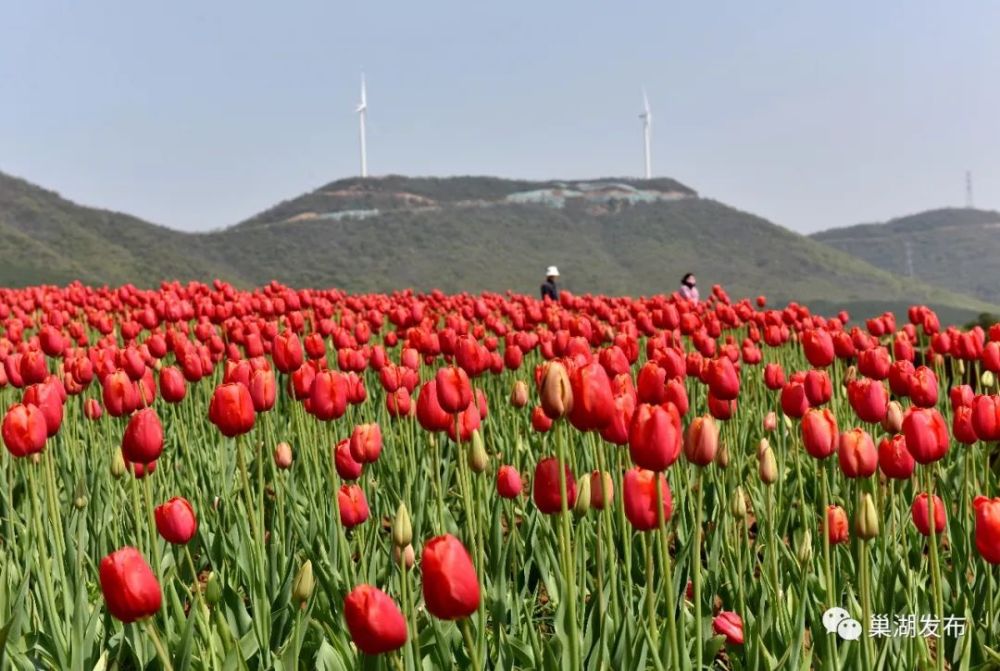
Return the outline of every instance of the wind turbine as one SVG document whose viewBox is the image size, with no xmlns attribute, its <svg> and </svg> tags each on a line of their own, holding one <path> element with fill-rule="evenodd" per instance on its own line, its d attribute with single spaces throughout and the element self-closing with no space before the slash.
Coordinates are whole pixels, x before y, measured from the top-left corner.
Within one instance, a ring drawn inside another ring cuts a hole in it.
<svg viewBox="0 0 1000 671">
<path fill-rule="evenodd" d="M 651 135 L 652 115 L 645 89 L 643 87 L 643 99 L 644 111 L 639 116 L 643 124 L 644 156 L 645 178 L 649 180 L 652 176 L 651 165 Z"/>
<path fill-rule="evenodd" d="M 356 109 L 359 116 L 360 144 L 361 160 L 361 177 L 364 178 L 368 176 L 367 165 L 366 136 L 366 128 L 365 124 L 367 107 L 366 86 L 364 74 L 362 72 L 361 81 L 361 97 Z"/>
</svg>

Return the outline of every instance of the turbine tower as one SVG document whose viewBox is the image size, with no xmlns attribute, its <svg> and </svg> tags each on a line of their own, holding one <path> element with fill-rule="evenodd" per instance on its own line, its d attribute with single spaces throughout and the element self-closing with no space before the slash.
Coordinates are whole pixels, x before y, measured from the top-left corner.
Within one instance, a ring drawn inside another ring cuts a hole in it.
<svg viewBox="0 0 1000 671">
<path fill-rule="evenodd" d="M 651 135 L 652 115 L 645 89 L 643 87 L 643 99 L 644 111 L 639 116 L 643 124 L 644 154 L 644 160 L 645 178 L 649 180 L 652 176 L 651 165 Z"/>
<path fill-rule="evenodd" d="M 974 206 L 973 193 L 972 172 L 967 170 L 966 173 L 966 208 L 972 209 Z"/>
<path fill-rule="evenodd" d="M 366 115 L 367 107 L 366 86 L 364 74 L 362 72 L 361 81 L 361 98 L 356 110 L 359 116 L 360 146 L 361 158 L 361 177 L 365 179 L 368 175 L 367 166 L 366 135 Z"/>
</svg>

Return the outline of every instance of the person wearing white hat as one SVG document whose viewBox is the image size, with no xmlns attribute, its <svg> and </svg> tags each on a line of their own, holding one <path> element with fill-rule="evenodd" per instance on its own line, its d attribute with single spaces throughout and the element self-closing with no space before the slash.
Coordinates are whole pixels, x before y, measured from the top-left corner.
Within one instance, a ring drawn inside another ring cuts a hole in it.
<svg viewBox="0 0 1000 671">
<path fill-rule="evenodd" d="M 557 266 L 549 266 L 546 271 L 546 280 L 541 286 L 541 297 L 543 301 L 547 298 L 557 302 L 559 298 L 559 291 L 555 279 L 559 277 L 559 272 Z"/>
</svg>

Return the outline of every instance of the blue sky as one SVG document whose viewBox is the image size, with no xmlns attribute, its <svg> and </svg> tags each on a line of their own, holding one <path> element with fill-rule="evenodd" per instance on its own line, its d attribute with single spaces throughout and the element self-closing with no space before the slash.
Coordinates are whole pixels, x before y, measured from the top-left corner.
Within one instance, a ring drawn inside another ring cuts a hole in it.
<svg viewBox="0 0 1000 671">
<path fill-rule="evenodd" d="M 528 178 L 581 178 L 641 173 L 641 87 L 645 85 L 653 108 L 653 173 L 674 177 L 707 195 L 803 232 L 964 203 L 964 171 L 972 169 L 978 207 L 1000 207 L 1000 3 L 964 1 L 631 3 L 541 2 L 171 2 L 8 0 L 0 5 L 0 170 L 27 178 L 82 203 L 125 211 L 171 227 L 199 231 L 233 224 L 274 203 L 358 171 L 357 121 L 354 112 L 362 68 L 369 78 L 369 161 L 372 174 L 431 175 L 486 174 Z"/>
</svg>

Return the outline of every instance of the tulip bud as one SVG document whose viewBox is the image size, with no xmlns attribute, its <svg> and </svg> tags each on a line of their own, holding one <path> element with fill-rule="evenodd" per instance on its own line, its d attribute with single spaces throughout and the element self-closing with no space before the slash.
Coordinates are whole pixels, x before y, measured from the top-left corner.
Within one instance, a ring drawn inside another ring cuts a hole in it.
<svg viewBox="0 0 1000 671">
<path fill-rule="evenodd" d="M 127 468 L 122 454 L 120 450 L 115 450 L 112 458 L 110 471 L 113 477 L 117 479 L 122 477 L 126 472 Z"/>
<path fill-rule="evenodd" d="M 315 586 L 315 582 L 312 569 L 312 565 L 310 560 L 306 560 L 300 568 L 293 582 L 292 595 L 293 602 L 298 606 L 300 606 L 309 599 L 313 592 Z"/>
<path fill-rule="evenodd" d="M 408 545 L 412 542 L 412 527 L 410 518 L 407 507 L 404 502 L 400 502 L 397 512 L 392 524 L 392 537 L 394 545 L 398 547 L 404 547 Z"/>
<path fill-rule="evenodd" d="M 958 358 L 956 362 L 957 364 L 957 373 L 959 377 L 964 376 L 966 369 L 964 360 Z"/>
<path fill-rule="evenodd" d="M 573 406 L 573 397 L 568 373 L 565 367 L 559 362 L 550 362 L 546 367 L 542 377 L 540 395 L 540 404 L 546 416 L 552 419 L 557 419 L 569 413 Z"/>
<path fill-rule="evenodd" d="M 522 408 L 526 406 L 528 402 L 528 388 L 526 383 L 522 380 L 516 380 L 512 389 L 510 400 L 511 405 L 516 408 Z"/>
<path fill-rule="evenodd" d="M 811 531 L 807 528 L 799 537 L 797 542 L 796 555 L 800 565 L 806 565 L 811 561 L 813 552 Z"/>
<path fill-rule="evenodd" d="M 222 590 L 220 582 L 216 573 L 215 572 L 211 572 L 208 577 L 204 595 L 207 603 L 211 606 L 218 604 L 222 597 Z"/>
<path fill-rule="evenodd" d="M 995 382 L 995 377 L 992 371 L 987 370 L 982 373 L 981 378 L 981 382 L 984 388 L 989 389 L 993 387 Z"/>
<path fill-rule="evenodd" d="M 293 458 L 292 449 L 289 443 L 285 442 L 280 442 L 276 447 L 274 453 L 274 459 L 276 467 L 283 470 L 290 468 Z"/>
<path fill-rule="evenodd" d="M 758 445 L 757 452 L 757 458 L 760 459 L 763 455 L 764 451 L 770 447 L 768 438 L 761 438 Z"/>
<path fill-rule="evenodd" d="M 591 478 L 585 477 L 580 480 L 577 484 L 577 495 L 573 510 L 574 514 L 578 517 L 581 517 L 587 513 L 590 507 L 591 501 Z"/>
<path fill-rule="evenodd" d="M 863 493 L 861 504 L 856 516 L 855 525 L 858 536 L 863 539 L 868 540 L 875 538 L 879 535 L 879 525 L 878 514 L 873 499 L 869 493 Z"/>
<path fill-rule="evenodd" d="M 470 469 L 476 473 L 481 473 L 485 471 L 488 465 L 489 460 L 480 431 L 477 429 L 473 431 L 471 445 L 468 454 L 468 461 Z"/>
<path fill-rule="evenodd" d="M 77 484 L 74 495 L 74 507 L 79 510 L 83 509 L 87 506 L 88 498 L 86 486 L 84 481 L 80 480 Z"/>
<path fill-rule="evenodd" d="M 773 432 L 777 427 L 777 414 L 773 411 L 769 411 L 765 416 L 763 420 L 763 427 L 764 431 L 769 432 Z"/>
<path fill-rule="evenodd" d="M 394 560 L 397 565 L 402 561 L 405 561 L 406 570 L 411 570 L 415 562 L 415 555 L 413 547 L 411 544 L 407 544 L 404 548 L 397 545 L 393 546 L 393 556 Z"/>
<path fill-rule="evenodd" d="M 782 416 L 784 424 L 787 430 L 792 430 L 794 425 L 792 419 L 787 415 L 783 414 Z"/>
<path fill-rule="evenodd" d="M 718 467 L 724 470 L 728 467 L 730 460 L 730 454 L 727 442 L 721 442 L 715 457 L 715 462 Z"/>
<path fill-rule="evenodd" d="M 881 423 L 883 429 L 890 434 L 897 434 L 902 430 L 903 416 L 903 409 L 898 401 L 893 400 L 889 402 L 886 414 Z"/>
<path fill-rule="evenodd" d="M 730 510 L 733 516 L 738 520 L 744 520 L 747 514 L 747 507 L 744 493 L 741 486 L 738 486 L 734 492 L 730 504 Z"/>
<path fill-rule="evenodd" d="M 851 365 L 846 370 L 843 382 L 845 387 L 849 383 L 855 381 L 857 378 L 857 368 L 855 365 Z"/>
<path fill-rule="evenodd" d="M 760 458 L 760 462 L 759 473 L 761 481 L 766 485 L 772 485 L 778 480 L 778 469 L 775 457 L 772 449 L 769 445 L 763 448 Z"/>
</svg>

